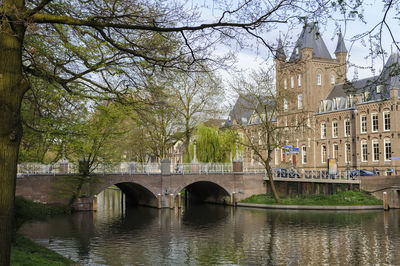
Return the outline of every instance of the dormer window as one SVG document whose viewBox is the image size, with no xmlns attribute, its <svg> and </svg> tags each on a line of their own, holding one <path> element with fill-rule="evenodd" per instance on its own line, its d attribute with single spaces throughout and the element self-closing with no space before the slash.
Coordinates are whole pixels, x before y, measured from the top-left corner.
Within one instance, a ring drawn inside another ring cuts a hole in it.
<svg viewBox="0 0 400 266">
<path fill-rule="evenodd" d="M 299 55 L 299 47 L 296 47 L 295 51 L 296 55 Z"/>
<path fill-rule="evenodd" d="M 362 93 L 362 97 L 364 102 L 366 102 L 368 100 L 369 94 L 371 92 L 368 91 L 366 91 Z"/>
<path fill-rule="evenodd" d="M 383 85 L 377 85 L 376 89 L 376 93 L 381 93 L 383 88 Z"/>
</svg>

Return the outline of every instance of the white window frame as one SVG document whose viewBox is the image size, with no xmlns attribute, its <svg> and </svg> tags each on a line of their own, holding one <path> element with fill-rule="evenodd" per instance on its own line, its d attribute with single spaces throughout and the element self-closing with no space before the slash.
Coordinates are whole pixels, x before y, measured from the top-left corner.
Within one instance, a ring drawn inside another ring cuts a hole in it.
<svg viewBox="0 0 400 266">
<path fill-rule="evenodd" d="M 327 148 L 325 144 L 324 144 L 322 145 L 321 146 L 321 163 L 326 163 L 327 155 Z"/>
<path fill-rule="evenodd" d="M 391 118 L 390 111 L 384 111 L 383 114 L 383 131 L 390 131 L 391 129 Z M 386 115 L 388 115 L 388 120 L 387 122 Z"/>
<path fill-rule="evenodd" d="M 378 132 L 379 128 L 379 122 L 378 113 L 374 112 L 376 113 L 371 113 L 371 131 L 374 132 Z M 376 120 L 374 118 L 375 116 Z M 375 123 L 376 121 L 376 124 Z M 375 127 L 376 126 L 376 129 Z"/>
<path fill-rule="evenodd" d="M 293 74 L 290 78 L 290 83 L 292 90 L 294 87 L 294 83 L 295 83 Z"/>
<path fill-rule="evenodd" d="M 351 132 L 351 126 L 350 119 L 345 119 L 344 122 L 344 136 L 346 137 L 350 136 Z"/>
<path fill-rule="evenodd" d="M 263 144 L 262 141 L 262 133 L 260 130 L 258 133 L 258 145 L 262 145 Z"/>
<path fill-rule="evenodd" d="M 297 96 L 298 100 L 297 98 L 298 103 L 298 107 L 299 111 L 301 109 L 303 109 L 303 101 L 302 94 L 298 94 L 298 98 Z"/>
<path fill-rule="evenodd" d="M 368 144 L 366 140 L 362 140 L 360 144 L 361 146 L 361 161 L 364 162 L 368 162 Z M 364 149 L 365 146 L 365 151 Z"/>
<path fill-rule="evenodd" d="M 284 104 L 283 108 L 284 106 L 284 112 L 287 112 L 288 110 L 288 101 L 285 97 L 283 100 L 284 101 L 283 106 Z"/>
<path fill-rule="evenodd" d="M 331 74 L 331 83 L 332 85 L 335 84 L 335 75 L 333 74 Z"/>
<path fill-rule="evenodd" d="M 286 91 L 287 87 L 287 78 L 285 78 L 284 81 L 284 88 Z"/>
<path fill-rule="evenodd" d="M 325 123 L 321 123 L 321 139 L 326 139 L 326 134 L 327 132 L 326 127 L 326 123 L 324 122 Z"/>
<path fill-rule="evenodd" d="M 306 146 L 302 146 L 302 164 L 307 164 L 307 151 Z"/>
<path fill-rule="evenodd" d="M 345 162 L 347 163 L 351 162 L 351 147 L 350 143 L 346 142 L 348 143 L 345 143 Z"/>
<path fill-rule="evenodd" d="M 387 161 L 391 161 L 391 154 L 392 150 L 391 143 L 391 139 L 389 138 L 385 138 L 384 141 L 384 160 Z M 388 154 L 388 149 L 387 151 L 388 146 L 390 150 L 390 154 Z"/>
<path fill-rule="evenodd" d="M 333 121 L 332 124 L 332 138 L 338 138 L 338 121 Z"/>
<path fill-rule="evenodd" d="M 317 85 L 321 85 L 322 83 L 322 78 L 320 73 L 317 73 Z"/>
<path fill-rule="evenodd" d="M 367 115 L 363 114 L 364 115 L 360 115 L 360 133 L 367 133 Z"/>
<path fill-rule="evenodd" d="M 374 139 L 373 141 L 372 139 L 372 161 L 376 162 L 379 161 L 379 141 L 378 139 Z M 377 146 L 377 152 L 375 149 Z"/>
<path fill-rule="evenodd" d="M 300 87 L 302 84 L 302 76 L 300 73 L 298 76 L 298 86 Z"/>
<path fill-rule="evenodd" d="M 336 159 L 338 162 L 338 158 L 339 148 L 338 144 L 334 143 L 333 145 L 332 143 L 332 158 Z"/>
</svg>

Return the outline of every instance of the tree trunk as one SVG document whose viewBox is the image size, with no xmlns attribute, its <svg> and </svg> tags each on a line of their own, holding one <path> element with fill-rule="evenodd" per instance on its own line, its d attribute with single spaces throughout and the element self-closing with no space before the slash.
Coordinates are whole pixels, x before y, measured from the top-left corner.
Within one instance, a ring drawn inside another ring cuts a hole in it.
<svg viewBox="0 0 400 266">
<path fill-rule="evenodd" d="M 0 131 L 0 266 L 9 265 L 10 261 L 10 252 L 13 228 L 15 189 L 19 146 L 22 136 L 21 115 L 20 110 L 22 98 L 25 92 L 28 88 L 28 83 L 24 78 L 22 74 L 22 49 L 25 27 L 22 21 L 18 17 L 24 9 L 24 0 L 5 0 L 3 3 L 5 15 L 2 19 L 0 26 Z"/>
<path fill-rule="evenodd" d="M 272 192 L 274 198 L 277 203 L 280 203 L 280 199 L 278 193 L 277 193 L 273 178 L 272 174 L 271 167 L 267 167 L 267 173 L 268 177 Z"/>
</svg>

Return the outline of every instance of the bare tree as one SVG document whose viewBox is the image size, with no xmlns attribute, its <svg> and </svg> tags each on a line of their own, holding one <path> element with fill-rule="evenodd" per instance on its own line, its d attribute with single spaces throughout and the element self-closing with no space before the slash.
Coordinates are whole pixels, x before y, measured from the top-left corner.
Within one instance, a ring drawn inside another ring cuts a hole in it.
<svg viewBox="0 0 400 266">
<path fill-rule="evenodd" d="M 273 75 L 273 69 L 265 71 L 252 72 L 248 77 L 240 77 L 233 86 L 240 99 L 235 107 L 235 111 L 231 113 L 231 118 L 233 122 L 233 127 L 237 128 L 242 136 L 240 144 L 247 148 L 248 153 L 252 155 L 252 159 L 262 164 L 267 174 L 271 188 L 273 196 L 278 203 L 280 201 L 279 196 L 276 190 L 273 178 L 273 170 L 271 166 L 274 151 L 283 147 L 292 134 L 290 133 L 301 127 L 305 121 L 305 117 L 299 114 L 293 115 L 287 115 L 284 101 L 289 100 L 294 97 L 288 92 L 283 90 L 279 91 L 275 90 Z"/>
</svg>

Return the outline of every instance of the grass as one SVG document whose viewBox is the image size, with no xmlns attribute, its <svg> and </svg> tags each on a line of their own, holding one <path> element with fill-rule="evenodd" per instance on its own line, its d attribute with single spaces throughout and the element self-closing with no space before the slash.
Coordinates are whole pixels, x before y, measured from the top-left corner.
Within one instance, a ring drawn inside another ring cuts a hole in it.
<svg viewBox="0 0 400 266">
<path fill-rule="evenodd" d="M 15 234 L 15 235 L 11 250 L 11 265 L 74 265 L 73 261 L 66 258 L 51 250 L 37 244 L 25 237 L 19 234 Z M 25 222 L 29 220 L 45 220 L 53 216 L 69 214 L 71 210 L 67 207 L 63 206 L 57 206 L 38 203 L 20 197 L 16 197 L 15 202 L 15 211 L 16 231 Z"/>
<path fill-rule="evenodd" d="M 368 205 L 383 205 L 382 201 L 365 192 L 353 191 L 347 191 L 345 192 L 339 192 L 332 195 L 318 194 L 311 194 L 293 195 L 290 197 L 282 197 L 279 205 L 302 205 L 335 206 L 345 206 Z M 268 204 L 277 204 L 271 194 L 257 194 L 259 195 L 254 195 L 241 201 L 241 202 L 245 203 Z"/>
<path fill-rule="evenodd" d="M 15 242 L 12 247 L 11 254 L 11 265 L 16 265 L 20 266 L 25 265 L 62 265 L 73 265 L 75 262 L 64 257 L 55 252 L 37 244 L 36 243 L 21 235 L 17 234 L 16 237 Z"/>
</svg>

